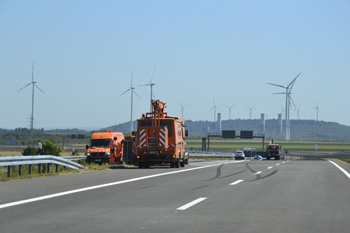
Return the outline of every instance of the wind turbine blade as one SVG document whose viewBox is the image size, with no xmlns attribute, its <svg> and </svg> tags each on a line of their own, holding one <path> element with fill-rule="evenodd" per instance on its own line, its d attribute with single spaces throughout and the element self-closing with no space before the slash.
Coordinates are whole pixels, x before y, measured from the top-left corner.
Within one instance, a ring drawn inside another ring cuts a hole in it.
<svg viewBox="0 0 350 233">
<path fill-rule="evenodd" d="M 142 85 L 137 85 L 140 86 L 150 86 L 152 84 L 144 84 Z"/>
<path fill-rule="evenodd" d="M 291 96 L 289 96 L 289 99 L 292 104 L 293 104 L 295 110 L 296 108 L 296 106 Z"/>
<path fill-rule="evenodd" d="M 127 90 L 123 92 L 123 93 L 119 95 L 119 97 L 126 93 L 130 90 L 132 89 L 127 89 Z"/>
<path fill-rule="evenodd" d="M 34 84 L 37 89 L 39 89 L 42 93 L 46 93 L 41 89 L 35 84 Z"/>
<path fill-rule="evenodd" d="M 140 99 L 141 97 L 133 90 L 133 93 L 137 95 L 135 96 L 138 96 Z"/>
<path fill-rule="evenodd" d="M 288 86 L 290 86 L 290 91 L 291 91 L 297 78 L 298 78 L 301 73 L 300 72 Z"/>
<path fill-rule="evenodd" d="M 23 87 L 22 88 L 18 90 L 18 92 L 30 85 L 33 83 L 29 83 Z"/>
<path fill-rule="evenodd" d="M 286 94 L 286 92 L 282 92 L 280 93 L 271 93 L 274 94 Z"/>
<path fill-rule="evenodd" d="M 151 85 L 154 77 L 154 74 L 156 70 L 156 65 L 153 71 L 152 77 L 150 83 Z"/>
<path fill-rule="evenodd" d="M 212 107 L 209 111 L 213 110 L 215 107 L 216 106 Z"/>
<path fill-rule="evenodd" d="M 280 85 L 271 83 L 267 83 L 267 84 L 279 87 L 283 88 L 287 88 L 284 86 Z"/>
</svg>

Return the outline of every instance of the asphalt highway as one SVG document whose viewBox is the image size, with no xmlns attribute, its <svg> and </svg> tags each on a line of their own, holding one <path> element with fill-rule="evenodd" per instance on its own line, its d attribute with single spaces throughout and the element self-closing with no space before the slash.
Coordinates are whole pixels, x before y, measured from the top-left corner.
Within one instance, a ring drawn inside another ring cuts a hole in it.
<svg viewBox="0 0 350 233">
<path fill-rule="evenodd" d="M 350 169 L 347 165 L 320 160 L 310 161 L 296 161 L 292 160 L 282 161 L 231 161 L 196 162 L 179 169 L 159 166 L 148 169 L 120 169 L 47 177 L 0 183 L 0 232 L 24 232 L 28 233 L 53 232 L 153 232 L 199 232 L 203 233 L 236 232 L 289 232 L 293 233 L 304 232 L 326 233 L 333 232 L 349 232 L 350 226 Z"/>
</svg>

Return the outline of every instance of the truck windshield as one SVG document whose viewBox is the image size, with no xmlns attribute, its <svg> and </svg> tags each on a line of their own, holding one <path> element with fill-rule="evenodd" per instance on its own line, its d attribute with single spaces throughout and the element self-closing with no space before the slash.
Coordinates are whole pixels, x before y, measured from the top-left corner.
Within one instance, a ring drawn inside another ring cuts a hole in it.
<svg viewBox="0 0 350 233">
<path fill-rule="evenodd" d="M 93 147 L 109 147 L 109 142 L 110 144 L 111 139 L 95 139 L 91 140 L 91 147 L 90 145 L 91 149 Z"/>
<path fill-rule="evenodd" d="M 269 146 L 269 149 L 279 149 L 279 146 Z"/>
</svg>

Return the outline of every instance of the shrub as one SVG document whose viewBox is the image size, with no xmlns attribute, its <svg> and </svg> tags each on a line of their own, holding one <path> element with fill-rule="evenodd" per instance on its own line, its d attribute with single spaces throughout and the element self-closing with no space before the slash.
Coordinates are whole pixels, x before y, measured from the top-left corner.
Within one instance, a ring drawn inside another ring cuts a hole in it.
<svg viewBox="0 0 350 233">
<path fill-rule="evenodd" d="M 60 156 L 59 153 L 63 151 L 63 149 L 59 147 L 50 141 L 49 140 L 44 143 L 43 142 L 42 149 L 42 153 L 40 154 L 45 155 L 51 155 Z"/>
<path fill-rule="evenodd" d="M 38 149 L 34 147 L 29 146 L 23 150 L 22 155 L 27 156 L 34 155 L 38 155 Z"/>
</svg>

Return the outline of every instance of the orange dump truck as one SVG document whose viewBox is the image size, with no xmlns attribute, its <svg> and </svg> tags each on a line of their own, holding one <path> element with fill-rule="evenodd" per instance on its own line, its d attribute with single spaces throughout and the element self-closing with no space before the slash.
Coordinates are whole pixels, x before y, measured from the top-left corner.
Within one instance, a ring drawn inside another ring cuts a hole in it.
<svg viewBox="0 0 350 233">
<path fill-rule="evenodd" d="M 109 146 L 112 139 L 116 136 L 117 138 L 117 142 L 123 143 L 122 142 L 124 139 L 124 134 L 120 132 L 111 132 L 111 130 L 107 131 L 103 132 L 98 132 L 93 134 L 90 141 L 90 145 L 86 145 L 87 153 L 87 162 L 89 163 L 93 162 L 99 164 L 106 163 L 113 164 L 116 160 L 113 154 L 111 156 L 110 148 Z M 123 152 L 123 149 L 121 149 L 120 153 L 122 156 Z"/>
<path fill-rule="evenodd" d="M 152 100 L 152 107 L 153 109 L 151 113 L 142 114 L 142 118 L 138 119 L 137 124 L 136 155 L 136 161 L 140 169 L 141 168 L 146 168 L 156 164 L 168 164 L 172 167 L 183 167 L 188 164 L 189 156 L 186 150 L 186 144 L 185 140 L 188 132 L 185 129 L 185 123 L 184 118 L 168 116 L 166 112 L 165 113 L 166 104 L 158 100 Z"/>
</svg>

